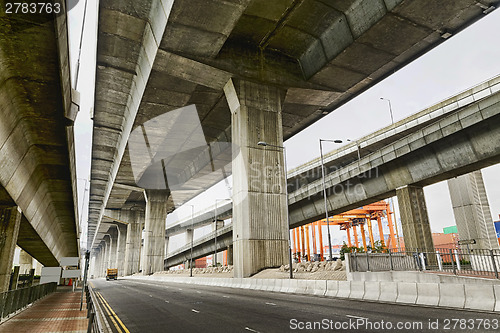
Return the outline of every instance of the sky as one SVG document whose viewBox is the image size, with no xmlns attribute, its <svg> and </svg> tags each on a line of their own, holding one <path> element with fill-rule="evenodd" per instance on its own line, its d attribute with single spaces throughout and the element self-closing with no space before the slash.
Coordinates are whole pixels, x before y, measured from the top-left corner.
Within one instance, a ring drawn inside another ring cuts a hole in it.
<svg viewBox="0 0 500 333">
<path fill-rule="evenodd" d="M 388 103 L 379 97 L 391 100 L 394 118 L 397 121 L 488 79 L 500 73 L 500 43 L 494 40 L 500 30 L 500 10 L 495 10 L 482 19 L 429 52 L 298 134 L 286 141 L 288 170 L 319 156 L 319 139 L 349 139 L 354 140 L 389 125 L 391 121 Z M 96 3 L 89 0 L 87 11 L 80 69 L 78 89 L 81 93 L 80 111 L 75 126 L 78 178 L 89 179 L 92 124 L 90 113 L 94 98 L 96 18 Z M 451 201 L 446 182 L 441 182 L 424 188 L 432 232 L 442 232 L 443 228 L 455 224 L 451 205 Z M 194 204 L 196 210 L 215 205 L 214 198 L 229 198 L 231 193 L 227 183 L 221 182 L 212 189 L 188 202 L 167 217 L 167 225 L 172 225 L 181 218 L 189 216 L 192 209 L 186 204 Z M 500 206 L 500 164 L 482 170 L 493 220 L 499 220 Z M 69 14 L 71 62 L 75 70 L 82 23 L 82 14 L 85 1 L 81 0 Z M 84 189 L 89 184 L 79 179 L 79 210 L 83 205 L 82 220 L 86 224 L 88 211 L 88 193 Z M 346 236 L 336 228 L 332 227 L 332 242 L 341 242 Z M 170 241 L 172 248 L 182 245 L 183 235 Z M 195 231 L 196 238 L 209 231 L 210 227 Z M 337 149 L 339 145 L 324 146 L 325 151 Z M 397 209 L 397 198 L 394 203 Z M 82 239 L 86 239 L 86 235 L 82 235 Z"/>
</svg>

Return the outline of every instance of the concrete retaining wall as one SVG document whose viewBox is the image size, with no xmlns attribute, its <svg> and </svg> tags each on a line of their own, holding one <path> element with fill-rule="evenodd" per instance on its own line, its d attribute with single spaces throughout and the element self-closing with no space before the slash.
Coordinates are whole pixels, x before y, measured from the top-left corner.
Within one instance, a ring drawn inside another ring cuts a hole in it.
<svg viewBox="0 0 500 333">
<path fill-rule="evenodd" d="M 261 279 L 245 278 L 241 279 L 223 278 L 182 277 L 163 275 L 154 275 L 150 276 L 129 276 L 128 279 L 182 283 L 238 288 L 287 293 L 303 294 L 384 302 L 471 309 L 500 312 L 500 285 L 485 284 L 439 283 L 406 282 L 386 281 L 343 281 L 271 279 Z"/>
</svg>

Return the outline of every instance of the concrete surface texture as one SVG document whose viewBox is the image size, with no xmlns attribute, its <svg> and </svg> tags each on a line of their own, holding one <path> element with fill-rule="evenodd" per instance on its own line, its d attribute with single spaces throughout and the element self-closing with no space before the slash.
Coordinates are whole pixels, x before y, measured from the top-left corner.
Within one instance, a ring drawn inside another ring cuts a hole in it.
<svg viewBox="0 0 500 333">
<path fill-rule="evenodd" d="M 434 247 L 430 225 L 424 195 L 423 188 L 415 186 L 406 186 L 396 190 L 399 205 L 400 209 L 399 209 L 405 242 L 405 248 L 410 249 L 420 249 L 425 252 L 434 251 Z"/>
<path fill-rule="evenodd" d="M 146 0 L 134 1 L 110 0 L 100 3 L 94 119 L 94 138 L 89 215 L 89 240 L 93 247 L 98 246 L 108 227 L 100 224 L 105 208 L 123 209 L 145 201 L 143 193 L 138 189 L 131 171 L 130 154 L 126 147 L 131 131 L 158 116 L 188 105 L 195 104 L 206 142 L 231 142 L 237 132 L 233 127 L 230 109 L 223 95 L 223 88 L 231 78 L 279 88 L 283 92 L 280 117 L 282 138 L 286 139 L 441 42 L 443 31 L 457 32 L 483 16 L 482 9 L 472 0 L 439 4 L 423 0 L 350 1 L 326 3 L 322 1 L 282 1 L 246 0 L 237 2 L 193 0 Z M 224 174 L 213 172 L 207 148 L 201 151 L 189 151 L 164 161 L 165 167 L 185 182 L 167 203 L 169 211 L 220 180 Z M 182 141 L 171 141 L 172 146 L 182 147 L 189 138 Z M 216 157 L 227 158 L 228 150 L 216 152 Z M 202 180 L 196 179 L 198 174 L 206 176 Z M 240 256 L 235 246 L 235 258 Z M 276 253 L 283 252 L 279 245 Z M 191 166 L 193 160 L 201 161 Z M 487 0 L 487 6 L 495 2 Z"/>
<path fill-rule="evenodd" d="M 60 15 L 56 18 L 50 14 L 30 15 L 0 15 L 0 49 L 1 77 L 0 100 L 0 170 L 0 192 L 5 192 L 22 212 L 23 217 L 16 243 L 45 266 L 57 266 L 60 258 L 78 256 L 77 234 L 78 230 L 78 221 L 75 161 L 73 135 L 73 125 L 78 109 L 78 93 L 72 91 L 70 82 L 68 44 L 66 15 Z"/>
<path fill-rule="evenodd" d="M 0 292 L 6 292 L 9 288 L 10 278 L 12 271 L 12 265 L 16 244 L 17 236 L 19 232 L 21 217 L 21 212 L 18 206 L 13 207 L 0 207 L 0 285 Z"/>
<path fill-rule="evenodd" d="M 475 240 L 476 244 L 470 244 L 468 247 L 472 249 L 498 249 L 499 245 L 492 218 L 481 171 L 480 170 L 454 178 L 448 180 L 448 186 L 452 203 L 455 218 L 460 240 Z"/>
</svg>

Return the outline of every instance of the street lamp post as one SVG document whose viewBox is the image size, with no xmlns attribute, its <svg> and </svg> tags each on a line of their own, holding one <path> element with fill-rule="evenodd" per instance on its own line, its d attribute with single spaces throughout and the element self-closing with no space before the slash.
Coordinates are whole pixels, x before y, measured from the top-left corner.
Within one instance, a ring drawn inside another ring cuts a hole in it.
<svg viewBox="0 0 500 333">
<path fill-rule="evenodd" d="M 215 242 L 214 257 L 214 261 L 213 266 L 216 267 L 217 267 L 217 227 L 218 221 L 217 208 L 217 202 L 220 201 L 230 201 L 230 199 L 226 199 L 216 199 L 215 202 L 215 214 L 214 212 L 215 220 Z"/>
<path fill-rule="evenodd" d="M 193 277 L 193 250 L 194 232 L 194 205 L 188 205 L 191 206 L 191 222 L 192 226 L 191 231 L 191 241 L 190 260 L 190 277 Z"/>
<path fill-rule="evenodd" d="M 259 141 L 258 145 L 266 147 L 267 146 L 282 149 L 284 154 L 284 163 L 285 185 L 286 203 L 287 225 L 288 240 L 289 250 L 289 270 L 290 274 L 289 275 L 290 279 L 293 279 L 293 274 L 292 251 L 291 247 L 290 226 L 290 222 L 288 210 L 288 203 L 287 172 L 286 148 L 283 146 L 273 145 L 263 141 Z"/>
<path fill-rule="evenodd" d="M 321 162 L 322 180 L 323 186 L 323 193 L 324 199 L 325 213 L 327 225 L 327 232 L 329 251 L 329 260 L 331 261 L 333 260 L 332 255 L 332 250 L 331 237 L 329 223 L 329 215 L 327 205 L 327 196 L 326 189 L 325 176 L 324 163 L 324 159 L 322 151 L 322 142 L 324 142 L 342 143 L 342 141 L 340 140 L 327 140 L 319 139 L 320 150 Z"/>
<path fill-rule="evenodd" d="M 391 124 L 394 124 L 393 114 L 392 107 L 390 99 L 387 99 L 383 97 L 380 97 L 381 100 L 386 100 L 388 102 L 389 106 L 390 113 L 391 117 Z"/>
</svg>

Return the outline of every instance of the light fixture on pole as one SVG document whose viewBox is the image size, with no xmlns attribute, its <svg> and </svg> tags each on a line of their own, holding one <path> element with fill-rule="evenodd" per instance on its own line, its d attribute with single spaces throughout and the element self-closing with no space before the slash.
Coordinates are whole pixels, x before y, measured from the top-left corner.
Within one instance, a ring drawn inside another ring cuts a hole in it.
<svg viewBox="0 0 500 333">
<path fill-rule="evenodd" d="M 293 269 L 292 254 L 291 245 L 290 226 L 290 222 L 288 210 L 288 192 L 287 179 L 288 181 L 287 172 L 286 149 L 287 148 L 283 146 L 273 145 L 263 141 L 259 141 L 257 145 L 266 147 L 267 146 L 282 149 L 284 154 L 284 163 L 285 185 L 286 203 L 287 225 L 288 236 L 289 254 L 289 275 L 290 279 L 293 279 Z"/>
<path fill-rule="evenodd" d="M 389 106 L 390 113 L 391 117 L 391 124 L 394 124 L 393 114 L 392 107 L 390 99 L 384 98 L 385 97 L 380 97 L 381 100 L 386 100 L 388 102 Z"/>
<path fill-rule="evenodd" d="M 320 150 L 321 162 L 322 182 L 323 184 L 323 193 L 324 199 L 325 213 L 327 225 L 327 232 L 329 251 L 329 260 L 331 261 L 333 260 L 332 253 L 332 249 L 331 238 L 329 220 L 329 216 L 327 204 L 326 182 L 325 181 L 324 159 L 322 149 L 322 142 L 331 142 L 339 144 L 343 142 L 342 140 L 327 140 L 319 139 Z"/>
<path fill-rule="evenodd" d="M 232 199 L 227 199 L 227 198 L 225 199 L 215 199 L 215 214 L 214 212 L 215 220 L 215 246 L 214 253 L 213 266 L 216 267 L 217 267 L 217 232 L 218 226 L 217 228 L 218 223 L 217 206 L 218 201 L 229 201 Z"/>
<path fill-rule="evenodd" d="M 194 232 L 194 205 L 189 205 L 187 206 L 191 206 L 191 227 L 192 225 L 191 232 L 191 241 L 190 260 L 190 277 L 193 277 L 193 250 Z"/>
</svg>

